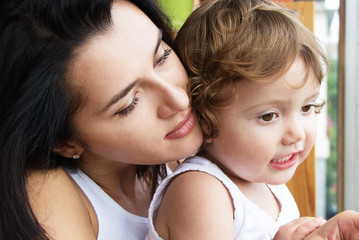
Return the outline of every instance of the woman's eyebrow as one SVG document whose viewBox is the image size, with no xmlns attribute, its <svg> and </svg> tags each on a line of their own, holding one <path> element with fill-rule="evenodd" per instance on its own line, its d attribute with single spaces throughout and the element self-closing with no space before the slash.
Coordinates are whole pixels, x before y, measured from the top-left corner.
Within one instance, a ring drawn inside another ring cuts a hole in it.
<svg viewBox="0 0 359 240">
<path fill-rule="evenodd" d="M 156 54 L 157 53 L 162 41 L 162 30 L 159 29 L 158 34 L 158 36 L 157 43 L 154 50 L 154 57 Z"/>
<path fill-rule="evenodd" d="M 139 80 L 136 80 L 124 89 L 112 97 L 108 104 L 103 108 L 101 112 L 103 112 L 110 108 L 112 105 L 116 104 L 119 100 L 123 98 L 130 92 L 132 88 L 134 88 L 138 81 Z M 161 44 L 162 40 L 162 32 L 160 29 L 158 32 L 158 36 L 156 44 L 154 50 L 154 56 L 156 55 L 159 48 Z"/>
<path fill-rule="evenodd" d="M 105 111 L 111 107 L 112 105 L 116 104 L 119 100 L 123 98 L 134 88 L 138 81 L 139 80 L 137 80 L 133 82 L 124 89 L 112 97 L 108 104 L 103 108 L 101 112 Z"/>
</svg>

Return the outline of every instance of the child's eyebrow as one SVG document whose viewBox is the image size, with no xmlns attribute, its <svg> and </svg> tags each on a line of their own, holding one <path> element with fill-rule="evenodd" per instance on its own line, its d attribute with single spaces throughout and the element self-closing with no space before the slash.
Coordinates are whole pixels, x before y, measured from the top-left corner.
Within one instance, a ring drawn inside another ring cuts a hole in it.
<svg viewBox="0 0 359 240">
<path fill-rule="evenodd" d="M 317 90 L 311 95 L 307 98 L 307 100 L 311 99 L 315 99 L 319 97 L 320 93 L 319 89 Z"/>
<path fill-rule="evenodd" d="M 275 98 L 277 99 L 273 99 L 269 100 L 267 99 L 263 101 L 256 103 L 255 104 L 250 106 L 243 111 L 245 112 L 250 111 L 254 109 L 255 108 L 264 106 L 269 105 L 283 103 L 288 103 L 288 99 Z M 306 101 L 313 100 L 318 98 L 320 94 L 319 88 L 318 90 L 316 90 L 303 101 Z"/>
</svg>

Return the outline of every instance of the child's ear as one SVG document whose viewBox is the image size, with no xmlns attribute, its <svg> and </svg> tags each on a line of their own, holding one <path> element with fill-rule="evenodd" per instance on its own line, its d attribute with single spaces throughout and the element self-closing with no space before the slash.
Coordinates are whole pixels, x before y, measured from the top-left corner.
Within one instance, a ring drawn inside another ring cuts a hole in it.
<svg viewBox="0 0 359 240">
<path fill-rule="evenodd" d="M 68 158 L 74 158 L 74 156 L 79 156 L 83 153 L 84 149 L 84 148 L 74 141 L 67 141 L 65 142 L 57 143 L 53 149 L 53 152 L 61 156 Z"/>
<path fill-rule="evenodd" d="M 213 139 L 214 138 L 207 138 L 206 140 L 205 138 L 205 143 L 208 144 L 212 143 Z"/>
</svg>

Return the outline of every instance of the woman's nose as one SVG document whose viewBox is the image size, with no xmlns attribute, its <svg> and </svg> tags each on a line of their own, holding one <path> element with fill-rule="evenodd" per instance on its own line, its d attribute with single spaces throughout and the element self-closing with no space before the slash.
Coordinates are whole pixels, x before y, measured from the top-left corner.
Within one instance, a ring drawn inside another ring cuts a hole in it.
<svg viewBox="0 0 359 240">
<path fill-rule="evenodd" d="M 157 113 L 159 118 L 167 118 L 179 112 L 186 110 L 189 106 L 189 98 L 185 86 L 178 86 L 170 82 L 164 80 L 160 80 L 156 86 L 157 90 L 156 95 L 157 93 L 158 102 L 158 106 Z"/>
<path fill-rule="evenodd" d="M 285 145 L 289 145 L 305 140 L 306 136 L 303 124 L 300 120 L 301 119 L 292 119 L 287 125 L 286 130 L 284 134 L 282 139 L 282 143 Z"/>
</svg>

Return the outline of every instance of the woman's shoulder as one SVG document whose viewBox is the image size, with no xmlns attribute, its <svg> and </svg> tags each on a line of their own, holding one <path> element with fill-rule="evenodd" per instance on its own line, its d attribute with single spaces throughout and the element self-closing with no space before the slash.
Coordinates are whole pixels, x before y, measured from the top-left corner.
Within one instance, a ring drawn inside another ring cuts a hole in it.
<svg viewBox="0 0 359 240">
<path fill-rule="evenodd" d="M 67 239 L 71 238 L 86 239 L 96 239 L 97 231 L 97 220 L 92 213 L 93 210 L 91 205 L 81 190 L 65 170 L 61 167 L 51 170 L 34 171 L 29 174 L 27 178 L 27 190 L 31 207 L 36 217 L 51 237 L 56 237 L 53 239 Z"/>
<path fill-rule="evenodd" d="M 69 177 L 67 173 L 64 168 L 60 167 L 57 168 L 49 170 L 34 170 L 29 173 L 27 177 L 27 187 L 32 188 L 38 188 L 45 185 L 46 184 L 54 184 L 59 181 L 65 181 Z"/>
<path fill-rule="evenodd" d="M 76 189 L 76 185 L 68 174 L 62 167 L 57 167 L 59 168 L 48 170 L 35 170 L 30 172 L 27 177 L 26 182 L 26 187 L 30 200 L 36 201 L 44 201 L 48 200 L 55 201 L 58 199 L 57 198 L 53 199 L 55 196 L 61 199 L 65 192 L 66 193 L 72 195 L 78 195 L 78 190 Z"/>
</svg>

